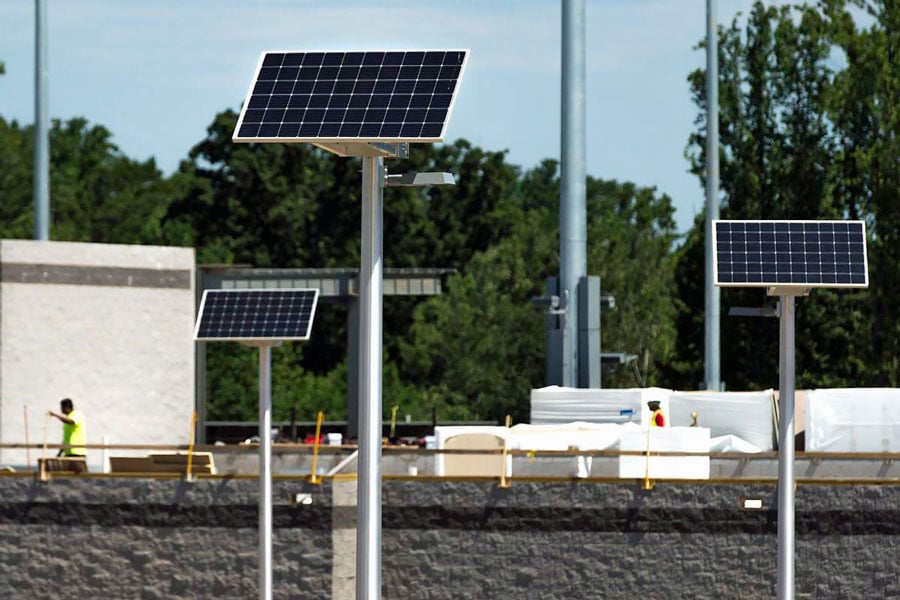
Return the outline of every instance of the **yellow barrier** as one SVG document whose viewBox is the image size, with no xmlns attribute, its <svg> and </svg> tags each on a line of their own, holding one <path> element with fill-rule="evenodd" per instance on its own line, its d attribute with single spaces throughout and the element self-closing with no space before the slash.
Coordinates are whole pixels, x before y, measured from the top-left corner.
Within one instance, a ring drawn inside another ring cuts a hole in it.
<svg viewBox="0 0 900 600">
<path fill-rule="evenodd" d="M 320 443 L 321 433 L 321 427 L 324 417 L 324 413 L 319 410 L 317 417 L 316 429 L 313 454 L 312 460 L 311 473 L 309 479 L 309 483 L 317 485 L 321 484 L 322 480 L 317 474 L 317 460 Z"/>
</svg>

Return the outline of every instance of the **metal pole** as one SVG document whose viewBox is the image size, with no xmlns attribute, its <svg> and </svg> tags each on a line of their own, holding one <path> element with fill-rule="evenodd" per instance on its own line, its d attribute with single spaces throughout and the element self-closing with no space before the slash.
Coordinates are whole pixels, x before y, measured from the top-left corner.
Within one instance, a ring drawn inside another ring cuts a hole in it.
<svg viewBox="0 0 900 600">
<path fill-rule="evenodd" d="M 271 445 L 271 347 L 264 344 L 259 347 L 259 487 L 260 498 L 259 508 L 259 600 L 272 600 L 272 526 Z"/>
<path fill-rule="evenodd" d="M 779 402 L 780 406 L 779 441 L 777 555 L 777 599 L 782 600 L 792 600 L 794 596 L 794 485 L 794 445 L 795 329 L 795 313 L 794 296 L 784 295 L 779 298 L 780 334 Z"/>
<path fill-rule="evenodd" d="M 379 157 L 363 157 L 362 192 L 362 213 L 360 287 L 360 360 L 359 453 L 356 593 L 357 600 L 376 600 L 381 598 L 381 445 L 382 423 L 381 417 L 382 367 L 382 286 L 383 192 L 384 174 L 383 159 Z"/>
<path fill-rule="evenodd" d="M 580 317 L 578 313 L 578 286 L 586 271 L 586 137 L 585 82 L 586 78 L 585 55 L 585 0 L 562 0 L 561 101 L 561 145 L 560 254 L 561 271 L 560 284 L 560 295 L 567 294 L 564 319 L 562 386 L 578 387 L 578 337 Z"/>
<path fill-rule="evenodd" d="M 34 197 L 34 240 L 49 240 L 49 147 L 48 70 L 47 56 L 48 52 L 47 29 L 47 0 L 35 0 L 35 101 L 33 193 Z"/>
<path fill-rule="evenodd" d="M 718 73 L 716 0 L 707 0 L 707 36 L 706 67 L 707 118 L 706 159 L 706 210 L 705 311 L 705 376 L 704 380 L 706 389 L 721 390 L 720 359 L 720 289 L 714 285 L 713 260 L 715 249 L 712 245 L 712 221 L 719 218 L 719 192 Z"/>
</svg>

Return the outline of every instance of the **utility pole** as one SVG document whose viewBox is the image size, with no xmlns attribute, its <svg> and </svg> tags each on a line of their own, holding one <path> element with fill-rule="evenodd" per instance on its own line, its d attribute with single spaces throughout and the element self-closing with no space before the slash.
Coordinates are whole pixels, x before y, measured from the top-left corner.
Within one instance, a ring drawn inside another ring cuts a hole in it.
<svg viewBox="0 0 900 600">
<path fill-rule="evenodd" d="M 706 55 L 707 135 L 706 140 L 706 185 L 705 258 L 705 349 L 704 363 L 705 369 L 704 385 L 706 389 L 718 391 L 722 389 L 720 366 L 720 289 L 714 285 L 713 261 L 714 255 L 712 223 L 719 218 L 719 191 L 718 72 L 716 0 L 706 0 L 706 28 L 707 32 Z"/>
<path fill-rule="evenodd" d="M 33 192 L 34 200 L 34 240 L 49 240 L 49 142 L 48 73 L 47 56 L 48 52 L 47 31 L 47 0 L 35 0 L 35 94 L 34 157 Z"/>
<path fill-rule="evenodd" d="M 559 294 L 563 301 L 562 370 L 562 386 L 579 387 L 579 292 L 578 288 L 586 273 L 586 131 L 585 86 L 586 75 L 585 46 L 585 0 L 562 0 L 561 103 L 561 139 L 560 258 Z"/>
</svg>

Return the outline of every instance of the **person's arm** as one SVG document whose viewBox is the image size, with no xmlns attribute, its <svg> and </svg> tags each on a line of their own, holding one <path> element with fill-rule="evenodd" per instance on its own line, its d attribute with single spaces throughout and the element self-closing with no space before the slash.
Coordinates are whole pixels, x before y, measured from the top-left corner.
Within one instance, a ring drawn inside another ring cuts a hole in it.
<svg viewBox="0 0 900 600">
<path fill-rule="evenodd" d="M 64 415 L 52 412 L 53 411 L 48 411 L 48 415 L 55 417 L 64 423 L 72 425 L 76 422 Z"/>
</svg>

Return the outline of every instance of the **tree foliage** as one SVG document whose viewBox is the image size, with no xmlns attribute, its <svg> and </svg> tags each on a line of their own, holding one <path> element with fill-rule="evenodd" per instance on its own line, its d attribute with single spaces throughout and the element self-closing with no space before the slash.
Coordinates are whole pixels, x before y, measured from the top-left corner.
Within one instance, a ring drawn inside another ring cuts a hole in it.
<svg viewBox="0 0 900 600">
<path fill-rule="evenodd" d="M 797 341 L 797 382 L 800 387 L 878 385 L 897 383 L 897 296 L 888 280 L 900 265 L 896 244 L 883 243 L 899 226 L 896 129 L 898 113 L 897 22 L 900 11 L 893 2 L 861 2 L 874 18 L 870 27 L 859 28 L 844 2 L 836 0 L 795 7 L 754 4 L 743 26 L 740 17 L 719 31 L 722 218 L 761 219 L 822 219 L 861 218 L 869 222 L 870 289 L 848 293 L 819 290 L 798 302 Z M 703 305 L 703 251 L 702 220 L 698 220 L 681 250 L 676 273 L 679 300 L 678 329 L 678 360 L 671 367 L 675 385 L 691 385 L 702 378 L 702 316 L 691 308 Z M 722 319 L 722 376 L 732 388 L 777 386 L 777 325 L 751 319 Z M 696 70 L 689 78 L 694 100 L 700 110 L 687 152 L 694 172 L 702 179 L 705 167 L 705 72 Z M 728 306 L 758 305 L 766 301 L 759 292 L 725 289 L 722 294 L 724 315 Z"/>
</svg>

